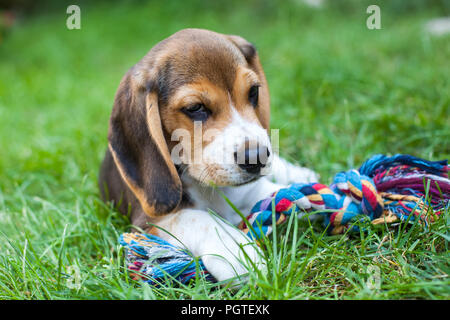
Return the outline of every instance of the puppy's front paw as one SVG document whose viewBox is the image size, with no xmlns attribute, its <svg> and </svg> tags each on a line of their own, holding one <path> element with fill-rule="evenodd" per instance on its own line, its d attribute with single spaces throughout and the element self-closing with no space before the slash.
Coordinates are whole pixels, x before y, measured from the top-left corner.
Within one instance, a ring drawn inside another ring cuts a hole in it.
<svg viewBox="0 0 450 320">
<path fill-rule="evenodd" d="M 261 252 L 255 243 L 249 243 L 247 238 L 242 242 L 237 239 L 231 239 L 222 246 L 218 246 L 215 248 L 210 248 L 209 253 L 202 255 L 202 260 L 206 268 L 216 280 L 221 281 L 232 280 L 232 287 L 239 287 L 248 280 L 248 273 L 252 272 L 256 268 L 260 270 L 264 270 L 264 265 Z"/>
<path fill-rule="evenodd" d="M 294 183 L 309 183 L 318 182 L 319 177 L 317 173 L 310 169 L 292 164 L 280 157 L 275 155 L 273 159 L 273 163 L 271 168 L 272 172 L 268 177 L 271 179 L 275 180 L 275 182 L 279 184 L 288 185 Z"/>
<path fill-rule="evenodd" d="M 319 176 L 317 173 L 310 169 L 293 165 L 289 165 L 291 166 L 288 169 L 288 182 L 285 184 L 298 183 L 311 183 L 318 182 L 319 178 Z"/>
</svg>

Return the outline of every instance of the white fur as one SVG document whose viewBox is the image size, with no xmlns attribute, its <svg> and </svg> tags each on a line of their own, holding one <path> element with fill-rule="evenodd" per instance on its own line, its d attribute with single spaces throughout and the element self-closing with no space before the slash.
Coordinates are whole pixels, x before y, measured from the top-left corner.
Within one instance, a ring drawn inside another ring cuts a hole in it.
<svg viewBox="0 0 450 320">
<path fill-rule="evenodd" d="M 307 183 L 318 182 L 319 176 L 315 172 L 310 169 L 304 167 L 300 167 L 296 165 L 290 163 L 284 159 L 277 156 L 274 156 L 272 164 L 271 173 L 267 176 L 269 179 L 273 179 L 278 183 L 287 185 L 293 183 Z"/>
<path fill-rule="evenodd" d="M 245 183 L 251 180 L 253 176 L 248 174 L 239 167 L 235 161 L 234 153 L 248 140 L 256 146 L 266 146 L 271 154 L 267 160 L 267 165 L 269 168 L 273 157 L 269 137 L 267 131 L 256 122 L 249 121 L 241 116 L 230 101 L 230 109 L 232 113 L 232 118 L 229 124 L 220 132 L 216 131 L 205 132 L 206 140 L 213 139 L 203 150 L 202 157 L 188 166 L 188 172 L 191 176 L 207 185 L 212 182 L 217 185 L 235 185 Z"/>
<path fill-rule="evenodd" d="M 235 227 L 242 219 L 227 202 L 224 197 L 228 198 L 246 217 L 256 202 L 269 196 L 274 192 L 293 182 L 308 182 L 317 181 L 317 176 L 313 171 L 293 165 L 273 154 L 268 133 L 259 123 L 250 121 L 242 117 L 232 104 L 230 99 L 230 107 L 232 114 L 231 122 L 222 131 L 210 133 L 212 140 L 203 150 L 201 159 L 187 165 L 187 171 L 181 175 L 184 190 L 194 204 L 193 208 L 184 209 L 164 217 L 156 224 L 168 232 L 158 231 L 158 235 L 176 245 L 182 244 L 195 255 L 201 257 L 208 271 L 219 281 L 245 275 L 252 266 L 246 263 L 246 256 L 260 269 L 264 268 L 264 263 L 258 247 L 248 237 Z M 266 167 L 271 168 L 270 175 L 261 177 L 257 181 L 249 182 L 255 177 L 244 171 L 236 162 L 234 153 L 246 144 L 247 140 L 269 148 L 270 155 L 267 161 Z M 209 186 L 211 182 L 219 187 L 213 188 Z M 215 216 L 207 211 L 212 211 L 221 217 Z M 247 183 L 239 186 L 229 186 L 242 184 Z"/>
<path fill-rule="evenodd" d="M 235 226 L 241 221 L 241 217 L 233 210 L 225 200 L 223 196 L 229 199 L 246 217 L 256 202 L 269 196 L 274 192 L 293 182 L 310 182 L 313 176 L 310 170 L 292 165 L 274 154 L 273 166 L 278 166 L 270 178 L 277 181 L 277 173 L 283 173 L 281 177 L 284 183 L 280 184 L 273 182 L 267 177 L 262 177 L 255 181 L 241 186 L 211 188 L 200 183 L 187 174 L 181 176 L 186 191 L 195 204 L 194 208 L 184 209 L 163 218 L 157 225 L 170 233 L 160 231 L 158 235 L 175 245 L 180 245 L 180 242 L 196 256 L 200 256 L 208 271 L 219 281 L 225 280 L 235 277 L 234 284 L 238 284 L 245 280 L 245 274 L 254 267 L 246 263 L 244 251 L 257 266 L 260 270 L 264 269 L 265 264 L 258 249 L 253 242 L 239 230 Z M 292 169 L 295 174 L 288 176 L 284 173 Z M 214 216 L 209 210 L 218 214 L 221 218 Z M 177 239 L 170 235 L 174 235 Z"/>
<path fill-rule="evenodd" d="M 243 275 L 247 272 L 247 268 L 251 267 L 250 261 L 256 263 L 258 268 L 262 267 L 259 250 L 257 246 L 239 230 L 223 221 L 219 218 L 203 210 L 188 209 L 184 209 L 176 213 L 166 216 L 163 221 L 158 223 L 159 227 L 166 229 L 176 236 L 176 239 L 167 233 L 162 232 L 158 235 L 174 245 L 183 245 L 196 256 L 200 257 L 208 270 L 216 279 L 220 281 Z M 242 246 L 248 256 L 247 258 L 239 247 Z"/>
</svg>

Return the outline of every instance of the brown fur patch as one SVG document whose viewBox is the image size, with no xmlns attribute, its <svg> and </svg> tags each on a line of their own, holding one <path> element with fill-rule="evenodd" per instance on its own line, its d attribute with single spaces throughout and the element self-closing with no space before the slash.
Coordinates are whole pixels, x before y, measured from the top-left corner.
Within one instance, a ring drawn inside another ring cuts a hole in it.
<svg viewBox="0 0 450 320">
<path fill-rule="evenodd" d="M 125 75 L 116 94 L 115 103 L 111 117 L 109 134 L 110 150 L 105 159 L 100 176 L 99 185 L 113 191 L 108 198 L 116 203 L 123 203 L 121 209 L 125 215 L 129 205 L 132 211 L 132 221 L 146 221 L 138 216 L 144 211 L 149 217 L 172 212 L 180 205 L 182 190 L 179 178 L 169 154 L 176 142 L 169 141 L 174 129 L 183 128 L 188 130 L 193 138 L 194 124 L 180 110 L 184 105 L 200 101 L 212 111 L 211 117 L 203 125 L 203 132 L 211 130 L 221 131 L 231 122 L 231 102 L 245 119 L 257 121 L 268 130 L 269 126 L 269 95 L 266 79 L 253 45 L 241 37 L 224 35 L 207 30 L 195 29 L 186 29 L 178 32 L 154 46 L 151 51 Z M 258 108 L 253 109 L 246 100 L 250 86 L 256 79 L 260 84 Z M 203 148 L 212 141 L 205 140 L 199 148 Z M 119 175 L 125 183 L 116 182 Z M 190 144 L 195 148 L 195 143 Z M 137 200 L 140 206 L 136 206 Z"/>
</svg>

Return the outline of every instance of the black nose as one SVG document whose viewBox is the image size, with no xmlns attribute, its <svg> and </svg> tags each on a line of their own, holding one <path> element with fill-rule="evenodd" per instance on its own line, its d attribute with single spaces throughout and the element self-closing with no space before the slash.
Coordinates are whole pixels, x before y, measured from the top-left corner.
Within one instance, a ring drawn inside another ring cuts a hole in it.
<svg viewBox="0 0 450 320">
<path fill-rule="evenodd" d="M 241 168 L 247 172 L 253 174 L 259 174 L 261 169 L 266 165 L 268 157 L 270 156 L 270 150 L 266 147 L 261 147 L 257 148 L 246 148 L 243 150 L 234 153 L 236 162 L 239 166 Z"/>
</svg>

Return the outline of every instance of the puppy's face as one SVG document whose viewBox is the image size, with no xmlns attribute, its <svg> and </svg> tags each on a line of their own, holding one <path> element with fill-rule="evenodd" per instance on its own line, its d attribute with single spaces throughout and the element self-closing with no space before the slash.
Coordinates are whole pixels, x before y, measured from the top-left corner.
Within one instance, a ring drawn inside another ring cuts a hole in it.
<svg viewBox="0 0 450 320">
<path fill-rule="evenodd" d="M 259 177 L 269 167 L 272 152 L 267 132 L 269 117 L 269 98 L 267 84 L 254 47 L 244 39 L 234 36 L 227 36 L 203 30 L 186 30 L 176 34 L 163 43 L 161 49 L 164 54 L 160 56 L 159 92 L 161 121 L 166 133 L 166 138 L 173 161 L 184 166 L 184 171 L 199 182 L 206 184 L 212 183 L 221 186 L 238 185 L 249 182 Z"/>
<path fill-rule="evenodd" d="M 201 183 L 228 186 L 244 184 L 258 178 L 268 167 L 272 158 L 272 152 L 267 132 L 269 124 L 269 94 L 265 76 L 255 49 L 250 43 L 238 36 L 228 36 L 205 30 L 195 29 L 185 29 L 159 43 L 140 61 L 127 72 L 117 90 L 108 133 L 109 149 L 122 178 L 139 201 L 144 211 L 151 216 L 168 213 L 176 209 L 182 198 L 182 185 L 177 164 L 187 174 Z"/>
</svg>

